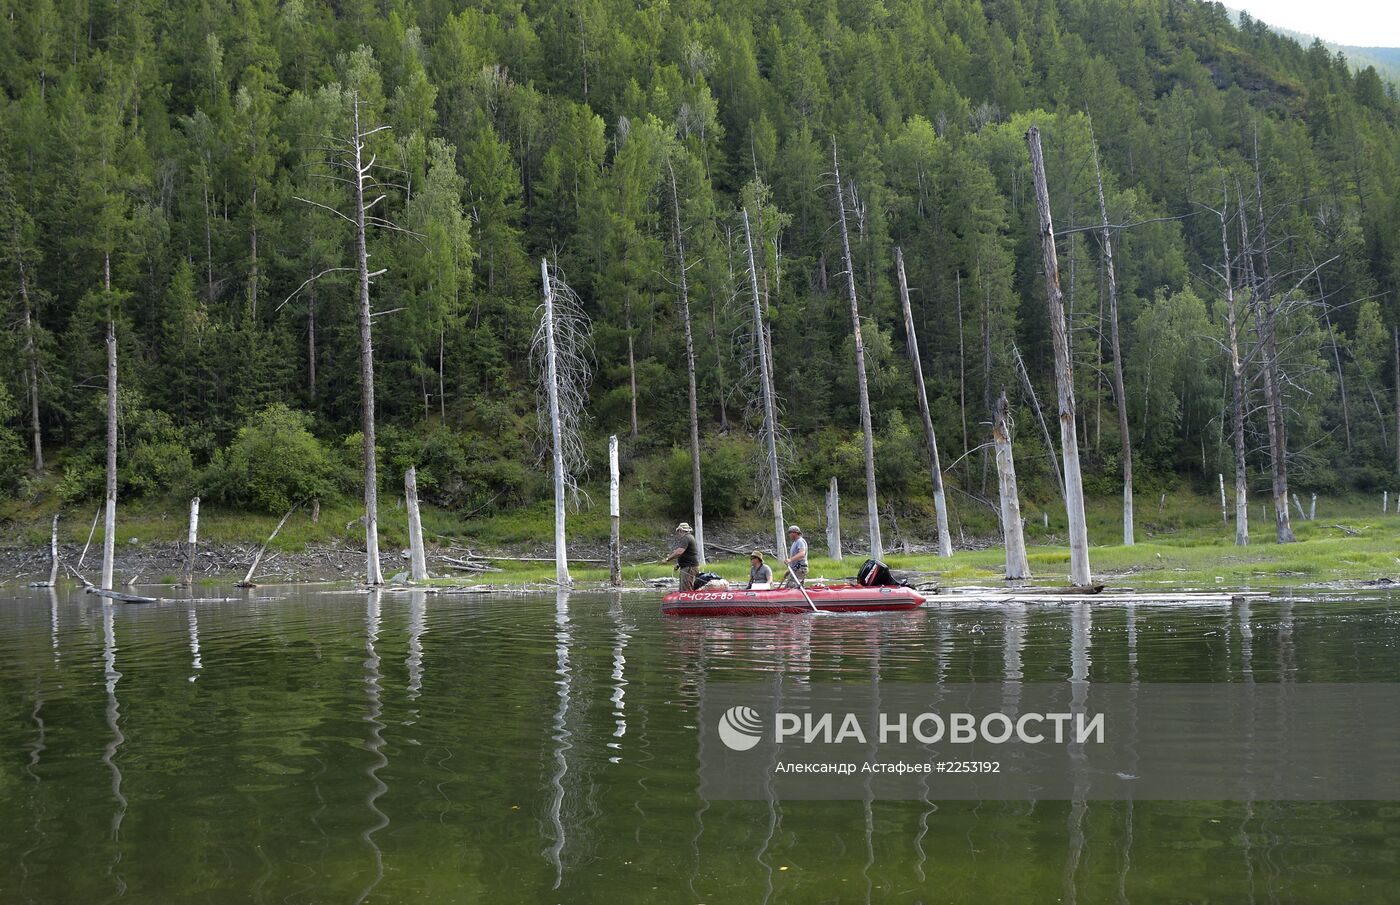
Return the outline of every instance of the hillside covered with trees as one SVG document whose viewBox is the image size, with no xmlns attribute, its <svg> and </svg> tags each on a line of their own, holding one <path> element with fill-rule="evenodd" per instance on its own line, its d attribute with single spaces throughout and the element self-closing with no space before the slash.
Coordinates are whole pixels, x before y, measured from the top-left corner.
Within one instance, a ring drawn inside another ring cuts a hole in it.
<svg viewBox="0 0 1400 905">
<path fill-rule="evenodd" d="M 653 463 L 677 515 L 689 515 L 688 390 L 674 219 L 683 238 L 707 504 L 721 518 L 761 502 L 760 396 L 742 212 L 751 219 L 760 303 L 771 337 L 786 483 L 814 495 L 834 476 L 854 493 L 865 485 L 854 351 L 833 176 L 833 144 L 839 157 L 864 342 L 881 499 L 902 517 L 929 513 L 930 484 L 894 264 L 902 249 L 930 401 L 951 492 L 965 500 L 995 495 L 988 421 L 1003 389 L 1012 398 L 1023 484 L 1051 493 L 1055 394 L 1037 214 L 1024 133 L 1041 128 L 1070 328 L 1085 479 L 1091 496 L 1119 494 L 1126 426 L 1139 487 L 1233 480 L 1235 352 L 1249 490 L 1267 498 L 1280 428 L 1290 484 L 1302 493 L 1395 487 L 1400 356 L 1400 102 L 1372 68 L 1357 72 L 1319 44 L 1304 48 L 1246 17 L 1237 28 L 1223 5 L 1184 0 L 639 0 L 382 0 L 171 0 L 167 2 L 0 0 L 0 420 L 0 482 L 12 497 L 50 486 L 68 503 L 102 497 L 107 426 L 106 338 L 110 322 L 119 353 L 119 476 L 123 496 L 191 495 L 275 513 L 295 501 L 356 492 L 361 404 L 355 229 L 345 221 L 351 193 L 333 154 L 358 105 L 380 180 L 369 231 L 381 483 L 392 487 L 414 463 L 425 499 L 458 512 L 533 504 L 551 496 L 529 352 L 541 302 L 540 258 L 556 263 L 592 321 L 583 478 L 606 481 L 606 435 L 620 435 L 630 467 Z M 1121 393 L 1115 390 L 1114 323 L 1121 348 Z M 1113 281 L 1101 240 L 1112 237 Z"/>
</svg>

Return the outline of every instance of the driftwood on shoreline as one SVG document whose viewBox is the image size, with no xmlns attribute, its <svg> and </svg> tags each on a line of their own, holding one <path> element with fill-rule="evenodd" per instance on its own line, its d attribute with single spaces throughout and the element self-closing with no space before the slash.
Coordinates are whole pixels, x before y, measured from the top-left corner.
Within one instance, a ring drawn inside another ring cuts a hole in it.
<svg viewBox="0 0 1400 905">
<path fill-rule="evenodd" d="M 280 531 L 297 507 L 293 506 L 281 518 L 267 539 L 259 549 L 243 580 L 237 583 L 237 587 L 250 587 L 254 586 L 252 579 L 268 546 Z"/>
</svg>

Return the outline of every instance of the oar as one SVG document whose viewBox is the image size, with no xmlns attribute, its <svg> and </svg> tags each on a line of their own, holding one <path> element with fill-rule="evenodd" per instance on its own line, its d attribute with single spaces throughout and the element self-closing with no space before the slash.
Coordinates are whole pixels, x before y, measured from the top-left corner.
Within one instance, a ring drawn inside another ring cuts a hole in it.
<svg viewBox="0 0 1400 905">
<path fill-rule="evenodd" d="M 791 574 L 797 587 L 804 598 L 811 608 L 814 613 L 820 612 L 813 602 L 803 586 L 801 581 L 792 573 L 791 566 L 788 564 L 785 568 L 785 578 Z"/>
</svg>

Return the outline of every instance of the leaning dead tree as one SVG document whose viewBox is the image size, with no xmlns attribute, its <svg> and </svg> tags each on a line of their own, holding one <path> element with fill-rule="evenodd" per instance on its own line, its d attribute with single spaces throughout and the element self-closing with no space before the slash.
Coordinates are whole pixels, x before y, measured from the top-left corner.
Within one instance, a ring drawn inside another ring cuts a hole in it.
<svg viewBox="0 0 1400 905">
<path fill-rule="evenodd" d="M 673 168 L 668 160 L 667 167 L 669 176 L 673 214 L 673 237 L 677 256 L 679 313 L 682 324 L 687 368 L 692 494 L 692 525 L 700 566 L 706 563 L 703 527 L 703 511 L 696 369 L 688 292 L 687 269 L 676 180 Z"/>
<path fill-rule="evenodd" d="M 845 205 L 835 141 L 833 137 L 833 169 L 848 296 L 851 310 L 855 356 L 857 388 L 863 437 L 868 527 L 870 539 L 870 556 L 877 560 L 882 559 L 882 550 L 874 459 L 874 445 L 860 314 L 856 291 L 854 263 L 851 255 L 846 218 Z"/>
<path fill-rule="evenodd" d="M 918 403 L 929 455 L 935 510 L 938 555 L 946 557 L 952 554 L 951 541 L 949 533 L 945 493 L 938 446 L 930 411 L 913 317 L 901 247 L 896 247 L 896 265 L 906 333 L 906 342 L 913 370 Z"/>
<path fill-rule="evenodd" d="M 1070 582 L 1076 586 L 1087 586 L 1091 581 L 1082 479 L 1080 470 L 1072 368 L 1049 197 L 1039 130 L 1033 125 L 1026 134 L 1030 156 L 1040 227 L 1044 269 L 1058 393 L 1060 433 L 1064 466 L 1065 493 L 1070 553 Z"/>
<path fill-rule="evenodd" d="M 556 581 L 563 586 L 573 584 L 568 569 L 566 526 L 566 493 L 579 494 L 575 474 L 586 465 L 580 430 L 584 415 L 591 370 L 588 355 L 589 321 L 577 297 L 569 287 L 556 266 L 551 268 L 547 260 L 541 258 L 541 271 L 543 302 L 538 311 L 539 322 L 531 345 L 530 363 L 537 380 L 537 406 L 541 432 L 549 434 L 554 493 Z"/>
<path fill-rule="evenodd" d="M 1123 500 L 1123 544 L 1131 547 L 1135 543 L 1133 500 L 1133 466 L 1127 402 L 1124 384 L 1122 355 L 1119 328 L 1117 280 L 1113 252 L 1113 245 L 1097 146 L 1091 126 L 1090 138 L 1101 223 L 1100 239 L 1107 294 L 1110 343 L 1112 362 L 1111 382 L 1118 418 L 1122 448 Z"/>
<path fill-rule="evenodd" d="M 786 549 L 781 483 L 777 447 L 776 401 L 774 397 L 772 377 L 772 364 L 768 354 L 761 300 L 754 257 L 752 233 L 747 208 L 741 213 L 744 225 L 753 319 L 754 344 L 758 352 L 760 394 L 762 398 L 764 440 L 775 530 L 775 552 L 781 556 Z"/>
<path fill-rule="evenodd" d="M 1003 389 L 994 408 L 993 433 L 1000 502 L 1000 514 L 1005 546 L 1006 579 L 1023 579 L 1031 577 L 1024 539 L 1012 445 L 1012 426 L 1006 394 Z"/>
</svg>

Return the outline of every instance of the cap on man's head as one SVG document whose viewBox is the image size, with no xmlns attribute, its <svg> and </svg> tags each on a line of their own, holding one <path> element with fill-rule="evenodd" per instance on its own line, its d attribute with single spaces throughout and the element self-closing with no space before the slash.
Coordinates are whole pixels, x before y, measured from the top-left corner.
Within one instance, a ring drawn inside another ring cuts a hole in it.
<svg viewBox="0 0 1400 905">
<path fill-rule="evenodd" d="M 800 534 L 802 533 L 800 527 L 794 524 L 789 526 L 787 529 L 788 533 L 795 533 Z"/>
<path fill-rule="evenodd" d="M 688 523 L 682 521 L 675 529 L 676 533 L 689 533 L 692 529 Z"/>
<path fill-rule="evenodd" d="M 762 551 L 758 550 L 754 550 L 750 555 L 750 560 L 757 560 L 762 562 L 764 558 Z"/>
</svg>

